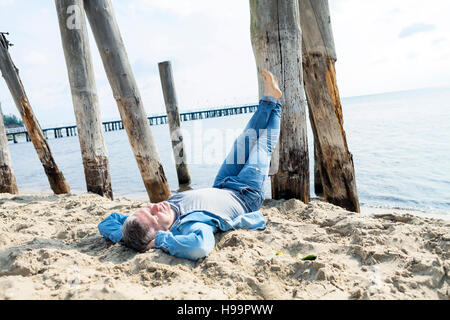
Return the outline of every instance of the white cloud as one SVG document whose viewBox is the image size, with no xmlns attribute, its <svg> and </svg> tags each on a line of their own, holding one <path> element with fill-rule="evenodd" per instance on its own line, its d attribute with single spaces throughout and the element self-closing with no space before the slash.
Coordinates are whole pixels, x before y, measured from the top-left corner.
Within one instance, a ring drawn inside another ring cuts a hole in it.
<svg viewBox="0 0 450 320">
<path fill-rule="evenodd" d="M 49 64 L 49 61 L 48 56 L 45 55 L 41 52 L 34 50 L 33 51 L 27 52 L 24 57 L 24 61 L 29 64 L 34 65 L 38 65 L 45 66 Z"/>
<path fill-rule="evenodd" d="M 343 95 L 347 96 L 443 85 L 450 85 L 450 64 L 446 55 L 450 50 L 447 40 L 450 27 L 450 22 L 446 16 L 450 5 L 447 1 L 439 0 L 433 1 L 433 5 L 424 5 L 422 1 L 415 0 L 401 1 L 391 1 L 385 0 L 371 1 L 343 0 L 341 1 L 330 1 L 331 7 L 331 16 L 338 57 L 337 68 L 339 85 Z M 417 33 L 413 36 L 401 39 L 397 38 L 401 31 L 417 22 L 427 25 L 434 25 L 434 29 L 426 33 Z M 438 38 L 441 42 L 438 50 L 434 43 Z"/>
<path fill-rule="evenodd" d="M 429 31 L 435 30 L 435 26 L 430 24 L 419 23 L 415 23 L 402 29 L 399 35 L 399 38 L 404 38 L 412 36 L 418 33 L 427 32 L 431 32 Z"/>
<path fill-rule="evenodd" d="M 17 1 L 15 0 L 0 0 L 0 7 L 4 7 L 9 6 L 15 3 Z"/>
<path fill-rule="evenodd" d="M 234 19 L 238 16 L 242 17 L 248 13 L 243 10 L 244 9 L 248 10 L 248 2 L 240 0 L 217 1 L 211 0 L 197 0 L 193 1 L 179 0 L 173 0 L 169 1 L 165 0 L 137 0 L 129 6 L 140 12 L 149 12 L 166 11 L 181 17 L 185 17 L 193 15 L 202 15 L 222 20 L 227 19 Z"/>
</svg>

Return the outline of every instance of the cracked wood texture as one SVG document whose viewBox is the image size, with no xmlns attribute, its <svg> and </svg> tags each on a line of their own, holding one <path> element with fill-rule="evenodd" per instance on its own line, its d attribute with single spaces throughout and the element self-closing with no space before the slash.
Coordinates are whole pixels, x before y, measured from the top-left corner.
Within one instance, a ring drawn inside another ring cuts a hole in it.
<svg viewBox="0 0 450 320">
<path fill-rule="evenodd" d="M 301 46 L 302 38 L 299 17 L 298 0 L 250 0 L 251 24 L 251 38 L 253 50 L 257 65 L 260 97 L 264 94 L 264 80 L 261 74 L 261 69 L 266 69 L 270 71 L 279 79 L 280 87 L 283 93 L 282 102 L 282 112 L 280 140 L 272 158 L 271 171 L 276 167 L 276 174 L 271 173 L 272 185 L 272 198 L 277 199 L 285 199 L 296 198 L 306 203 L 310 202 L 309 159 L 307 137 L 306 108 L 306 100 L 304 96 L 301 54 Z"/>
<path fill-rule="evenodd" d="M 190 184 L 191 180 L 187 162 L 186 151 L 180 126 L 181 122 L 178 108 L 178 104 L 174 82 L 172 66 L 170 61 L 165 61 L 158 64 L 161 82 L 165 103 L 172 145 L 173 152 L 176 165 L 176 169 L 179 185 L 185 185 Z"/>
<path fill-rule="evenodd" d="M 9 54 L 5 38 L 0 34 L 0 69 L 10 91 L 17 108 L 27 129 L 30 138 L 37 153 L 38 157 L 42 164 L 52 190 L 56 194 L 63 194 L 70 193 L 70 187 L 56 163 L 54 159 L 46 139 L 32 109 L 26 94 L 21 80 L 19 76 L 19 71 L 15 66 Z"/>
<path fill-rule="evenodd" d="M 85 0 L 84 7 L 102 59 L 105 70 L 125 128 L 147 192 L 151 201 L 155 203 L 166 200 L 170 197 L 171 193 L 153 136 L 136 81 L 129 62 L 128 57 L 113 10 L 111 0 L 101 0 L 91 1 Z"/>
<path fill-rule="evenodd" d="M 315 141 L 317 168 L 316 176 L 320 177 L 323 190 L 323 196 L 326 201 L 342 207 L 352 212 L 360 212 L 360 208 L 356 185 L 353 157 L 349 151 L 343 124 L 343 117 L 341 103 L 337 85 L 335 68 L 336 54 L 331 24 L 329 9 L 327 0 L 299 0 L 300 18 L 303 37 L 302 47 L 303 55 L 303 65 L 305 89 L 308 103 L 310 119 Z"/>
<path fill-rule="evenodd" d="M 82 157 L 87 191 L 91 192 L 113 199 L 113 194 L 111 184 L 110 171 L 108 158 L 101 120 L 101 115 L 91 56 L 82 0 L 55 0 L 61 37 L 71 90 L 73 106 L 78 130 L 78 135 Z M 76 23 L 70 24 L 71 21 Z"/>
<path fill-rule="evenodd" d="M 3 115 L 0 103 L 0 193 L 18 194 L 18 189 L 16 181 L 13 171 L 13 169 L 9 149 L 8 141 L 6 133 L 3 119 Z"/>
</svg>

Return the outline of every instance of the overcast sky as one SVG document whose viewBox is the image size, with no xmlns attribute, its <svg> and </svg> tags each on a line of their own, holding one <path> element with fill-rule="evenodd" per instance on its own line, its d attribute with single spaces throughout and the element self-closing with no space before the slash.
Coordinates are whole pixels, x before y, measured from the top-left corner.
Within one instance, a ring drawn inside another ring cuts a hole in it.
<svg viewBox="0 0 450 320">
<path fill-rule="evenodd" d="M 163 112 L 164 108 L 157 63 L 166 60 L 172 60 L 176 87 L 181 111 L 202 107 L 250 103 L 258 101 L 256 68 L 250 41 L 250 18 L 248 0 L 112 0 L 119 25 L 147 112 L 151 114 Z M 431 0 L 427 2 L 416 0 L 330 0 L 331 20 L 333 28 L 338 58 L 336 65 L 339 89 L 342 97 L 439 86 L 450 86 L 450 18 L 450 0 Z M 9 40 L 15 45 L 10 50 L 13 60 L 18 68 L 32 106 L 42 127 L 75 123 L 67 75 L 55 8 L 53 0 L 0 0 L 0 31 L 10 31 Z M 91 35 L 91 48 L 103 120 L 120 119 L 95 43 Z M 5 82 L 0 80 L 0 99 L 4 114 L 12 113 L 18 115 Z"/>
</svg>

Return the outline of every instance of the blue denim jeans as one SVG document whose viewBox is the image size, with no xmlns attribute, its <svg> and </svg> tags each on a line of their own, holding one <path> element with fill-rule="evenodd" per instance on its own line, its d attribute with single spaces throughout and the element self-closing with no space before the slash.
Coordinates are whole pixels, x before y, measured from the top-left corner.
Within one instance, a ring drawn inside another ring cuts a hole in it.
<svg viewBox="0 0 450 320">
<path fill-rule="evenodd" d="M 252 117 L 244 130 L 234 143 L 232 148 L 218 172 L 213 185 L 214 188 L 225 188 L 234 190 L 239 197 L 246 203 L 250 212 L 259 210 L 264 199 L 264 183 L 269 171 L 271 156 L 279 139 L 281 114 L 281 104 L 279 100 L 272 97 L 265 96 L 261 99 L 257 110 Z"/>
</svg>

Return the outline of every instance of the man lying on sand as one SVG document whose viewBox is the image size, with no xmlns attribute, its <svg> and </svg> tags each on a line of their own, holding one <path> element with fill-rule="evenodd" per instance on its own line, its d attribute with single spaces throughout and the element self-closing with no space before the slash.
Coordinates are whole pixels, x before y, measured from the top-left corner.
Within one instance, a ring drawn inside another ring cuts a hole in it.
<svg viewBox="0 0 450 320">
<path fill-rule="evenodd" d="M 99 224 L 99 231 L 104 237 L 114 242 L 119 242 L 140 252 L 144 252 L 152 248 L 157 248 L 177 257 L 195 260 L 205 257 L 213 250 L 215 243 L 214 233 L 232 229 L 245 228 L 250 230 L 264 229 L 266 225 L 265 218 L 259 210 L 264 199 L 264 181 L 268 175 L 271 155 L 278 141 L 281 115 L 280 91 L 277 78 L 268 71 L 263 70 L 265 82 L 265 95 L 261 100 L 258 108 L 241 135 L 235 141 L 231 151 L 222 165 L 215 179 L 214 187 L 188 191 L 177 194 L 166 201 L 154 204 L 152 203 L 128 216 L 114 213 Z"/>
</svg>

